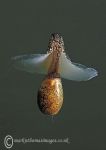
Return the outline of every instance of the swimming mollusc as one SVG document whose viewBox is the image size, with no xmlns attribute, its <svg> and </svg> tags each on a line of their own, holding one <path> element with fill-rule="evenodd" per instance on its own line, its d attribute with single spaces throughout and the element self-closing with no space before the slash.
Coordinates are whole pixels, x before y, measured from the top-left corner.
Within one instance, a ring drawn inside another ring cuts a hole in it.
<svg viewBox="0 0 106 150">
<path fill-rule="evenodd" d="M 32 73 L 36 73 L 45 74 L 45 76 L 38 91 L 37 97 L 37 101 L 39 108 L 40 109 L 42 113 L 49 115 L 53 115 L 51 116 L 58 114 L 62 106 L 63 102 L 63 89 L 61 79 L 62 78 L 75 81 L 87 81 L 97 76 L 98 74 L 96 70 L 92 68 L 89 68 L 81 64 L 75 63 L 70 60 L 67 56 L 65 52 L 63 38 L 59 34 L 55 33 L 53 35 L 52 33 L 50 40 L 49 39 L 48 49 L 46 54 L 30 54 L 26 55 L 16 56 L 12 58 L 13 62 L 13 65 L 18 69 Z"/>
</svg>

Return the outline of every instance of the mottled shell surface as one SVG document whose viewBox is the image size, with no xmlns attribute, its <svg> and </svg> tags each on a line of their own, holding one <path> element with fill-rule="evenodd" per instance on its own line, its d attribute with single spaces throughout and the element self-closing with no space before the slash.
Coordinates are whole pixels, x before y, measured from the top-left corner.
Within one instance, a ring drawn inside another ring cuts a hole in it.
<svg viewBox="0 0 106 150">
<path fill-rule="evenodd" d="M 49 115 L 56 115 L 60 110 L 63 103 L 63 90 L 61 80 L 60 78 L 52 78 L 54 77 L 48 78 L 49 77 L 45 78 L 42 82 L 41 86 L 38 92 L 38 105 L 42 113 Z"/>
</svg>

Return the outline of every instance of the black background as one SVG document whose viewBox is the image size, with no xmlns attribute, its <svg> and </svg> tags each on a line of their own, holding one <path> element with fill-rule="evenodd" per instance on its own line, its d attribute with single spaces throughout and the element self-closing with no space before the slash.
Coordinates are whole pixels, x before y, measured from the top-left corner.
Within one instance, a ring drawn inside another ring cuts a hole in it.
<svg viewBox="0 0 106 150">
<path fill-rule="evenodd" d="M 49 138 L 47 139 L 54 138 L 56 139 L 61 138 L 68 138 L 73 141 L 69 144 L 61 143 L 55 143 L 51 144 L 45 143 L 31 143 L 23 144 L 21 143 L 17 144 L 15 143 L 12 149 L 20 149 L 18 150 L 27 149 L 56 149 L 89 150 L 106 150 L 106 100 L 105 96 L 106 86 L 106 46 L 106 4 L 105 0 L 66 0 L 60 1 L 42 0 L 35 0 L 31 1 L 25 0 L 16 1 L 10 0 L 0 1 L 0 137 L 1 143 L 0 141 L 1 150 L 5 149 L 3 142 L 5 136 L 9 134 L 15 138 Z M 36 101 L 37 101 L 36 96 L 38 89 L 44 76 L 36 74 L 34 75 L 19 71 L 12 68 L 11 61 L 11 57 L 17 55 L 33 53 L 46 53 L 49 37 L 52 32 L 60 32 L 64 39 L 66 52 L 74 62 L 78 62 L 97 69 L 99 73 L 98 77 L 86 82 L 75 82 L 63 79 L 62 79 L 64 91 L 64 104 L 60 113 L 52 119 L 51 117 L 43 115 L 39 110 Z"/>
</svg>

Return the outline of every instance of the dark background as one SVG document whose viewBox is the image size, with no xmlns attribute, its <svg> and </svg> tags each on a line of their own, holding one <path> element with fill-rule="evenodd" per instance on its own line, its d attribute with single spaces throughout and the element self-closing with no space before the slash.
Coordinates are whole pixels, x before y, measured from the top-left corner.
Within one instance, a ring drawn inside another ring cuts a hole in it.
<svg viewBox="0 0 106 150">
<path fill-rule="evenodd" d="M 106 86 L 106 46 L 106 0 L 66 0 L 60 1 L 42 0 L 32 0 L 34 1 L 23 0 L 18 1 L 10 0 L 4 1 L 0 1 L 0 137 L 0 144 L 1 150 L 5 149 L 3 142 L 5 136 L 9 134 L 16 138 L 29 137 L 36 138 L 68 138 L 73 141 L 70 144 L 60 143 L 49 144 L 45 143 L 14 144 L 13 149 L 25 150 L 30 149 L 32 150 L 37 149 L 59 149 L 86 150 L 106 150 L 106 100 L 105 96 Z M 12 56 L 31 53 L 46 53 L 49 37 L 52 32 L 57 32 L 62 34 L 65 44 L 66 52 L 74 62 L 79 62 L 86 65 L 86 66 L 93 67 L 98 70 L 99 76 L 87 82 L 75 82 L 63 79 L 62 79 L 64 91 L 64 104 L 60 113 L 52 119 L 51 117 L 43 115 L 39 110 L 36 101 L 37 101 L 36 97 L 38 89 L 44 76 L 36 74 L 34 75 L 19 71 L 12 68 L 11 59 Z"/>
</svg>

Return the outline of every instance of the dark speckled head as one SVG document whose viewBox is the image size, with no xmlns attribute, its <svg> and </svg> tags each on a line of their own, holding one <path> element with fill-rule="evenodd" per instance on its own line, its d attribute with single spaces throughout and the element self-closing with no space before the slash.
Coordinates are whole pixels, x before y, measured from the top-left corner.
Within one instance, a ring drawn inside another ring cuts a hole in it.
<svg viewBox="0 0 106 150">
<path fill-rule="evenodd" d="M 61 35 L 57 33 L 53 33 L 53 35 L 52 33 L 49 41 L 48 49 L 48 53 L 50 53 L 52 58 L 52 60 L 50 66 L 48 70 L 48 74 L 51 74 L 51 72 L 53 76 L 53 73 L 58 74 L 59 72 L 59 59 L 61 55 L 62 52 L 64 52 L 64 44 L 63 39 Z"/>
<path fill-rule="evenodd" d="M 51 51 L 55 49 L 56 46 L 58 49 L 61 49 L 61 51 L 64 51 L 64 43 L 63 39 L 61 35 L 57 33 L 52 33 L 50 38 L 48 47 L 48 51 Z"/>
<path fill-rule="evenodd" d="M 61 44 L 61 43 L 65 44 L 63 42 L 63 39 L 61 35 L 57 33 L 52 33 L 51 36 L 50 40 L 57 42 Z"/>
</svg>

